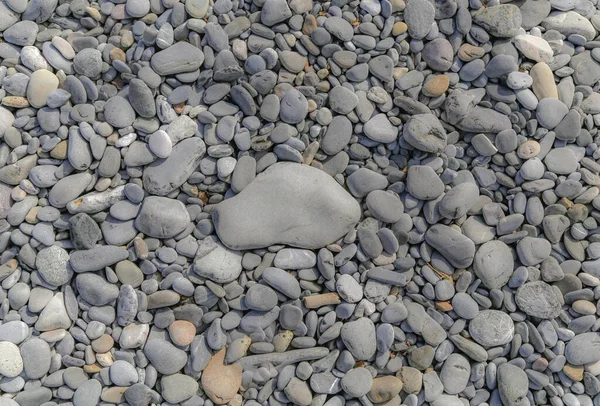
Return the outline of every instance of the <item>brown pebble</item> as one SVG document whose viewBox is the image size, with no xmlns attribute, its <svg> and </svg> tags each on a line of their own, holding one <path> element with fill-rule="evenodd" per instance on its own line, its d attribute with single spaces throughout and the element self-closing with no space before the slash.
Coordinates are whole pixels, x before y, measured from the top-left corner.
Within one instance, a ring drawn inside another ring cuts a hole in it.
<svg viewBox="0 0 600 406">
<path fill-rule="evenodd" d="M 462 44 L 458 51 L 458 56 L 462 61 L 467 62 L 477 59 L 481 58 L 485 54 L 485 50 L 483 48 L 474 46 L 470 44 Z"/>
<path fill-rule="evenodd" d="M 52 158 L 59 159 L 66 159 L 67 155 L 67 142 L 68 141 L 64 140 L 60 142 L 50 151 L 50 155 Z"/>
<path fill-rule="evenodd" d="M 403 383 L 399 378 L 392 376 L 382 376 L 384 377 L 374 378 L 372 386 L 370 390 L 367 394 L 367 397 L 374 403 L 383 403 L 388 401 L 397 395 L 402 391 L 403 387 Z"/>
<path fill-rule="evenodd" d="M 310 35 L 317 27 L 318 26 L 317 21 L 315 16 L 309 13 L 305 19 L 302 29 L 302 32 L 306 35 Z"/>
<path fill-rule="evenodd" d="M 336 293 L 328 293 L 324 294 L 306 296 L 304 299 L 304 305 L 309 309 L 314 309 L 329 305 L 335 305 L 341 303 L 340 296 Z"/>
<path fill-rule="evenodd" d="M 193 340 L 196 334 L 196 329 L 194 325 L 190 322 L 185 320 L 175 320 L 168 328 L 170 337 L 174 344 L 181 346 L 186 346 L 190 344 Z"/>
<path fill-rule="evenodd" d="M 110 351 L 114 344 L 114 340 L 113 339 L 110 335 L 106 334 L 105 334 L 100 337 L 92 341 L 91 345 L 93 350 L 97 353 L 104 353 Z"/>
<path fill-rule="evenodd" d="M 429 97 L 439 97 L 447 91 L 449 87 L 449 77 L 445 75 L 436 75 L 431 79 L 425 82 L 423 89 L 423 94 Z"/>
<path fill-rule="evenodd" d="M 417 394 L 421 391 L 422 385 L 422 373 L 415 368 L 404 366 L 395 374 L 402 381 L 403 385 L 403 391 L 409 394 Z"/>
<path fill-rule="evenodd" d="M 546 370 L 548 366 L 548 362 L 545 358 L 541 357 L 534 361 L 532 365 L 532 369 L 538 371 L 538 372 L 542 372 Z"/>
<path fill-rule="evenodd" d="M 448 312 L 454 309 L 450 302 L 436 302 L 435 306 L 436 310 L 443 312 Z"/>
<path fill-rule="evenodd" d="M 126 62 L 126 56 L 123 50 L 119 48 L 116 47 L 112 49 L 111 50 L 109 53 L 111 60 L 119 60 L 123 62 Z"/>
<path fill-rule="evenodd" d="M 201 379 L 201 384 L 204 391 L 215 404 L 226 404 L 234 398 L 238 391 L 241 385 L 243 368 L 239 363 L 228 365 L 224 365 L 224 359 L 227 349 L 223 348 L 212 357 L 203 372 Z"/>
</svg>

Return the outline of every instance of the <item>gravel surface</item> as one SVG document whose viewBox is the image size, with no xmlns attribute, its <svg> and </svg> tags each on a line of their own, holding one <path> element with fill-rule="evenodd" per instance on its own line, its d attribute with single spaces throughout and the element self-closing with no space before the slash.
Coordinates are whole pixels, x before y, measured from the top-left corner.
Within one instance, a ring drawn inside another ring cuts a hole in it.
<svg viewBox="0 0 600 406">
<path fill-rule="evenodd" d="M 73 0 L 0 0 L 0 406 L 106 405 L 259 406 L 600 406 L 600 3 L 596 0 Z"/>
</svg>

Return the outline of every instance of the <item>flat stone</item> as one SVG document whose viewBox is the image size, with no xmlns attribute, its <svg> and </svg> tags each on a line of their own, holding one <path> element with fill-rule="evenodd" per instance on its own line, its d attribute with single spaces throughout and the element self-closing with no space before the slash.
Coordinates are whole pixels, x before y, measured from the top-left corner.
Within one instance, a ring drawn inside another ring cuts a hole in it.
<svg viewBox="0 0 600 406">
<path fill-rule="evenodd" d="M 437 118 L 432 114 L 418 114 L 410 117 L 409 121 L 403 126 L 403 136 L 405 141 L 416 149 L 427 152 L 435 153 L 443 150 L 446 145 L 446 132 Z"/>
<path fill-rule="evenodd" d="M 458 268 L 465 268 L 469 266 L 473 263 L 475 252 L 475 247 L 473 242 L 468 238 L 452 228 L 441 224 L 437 224 L 429 228 L 425 235 L 426 241 L 454 266 Z"/>
<path fill-rule="evenodd" d="M 469 322 L 469 333 L 475 341 L 485 347 L 495 347 L 504 345 L 510 342 L 514 335 L 514 324 L 510 316 L 503 312 L 495 310 L 484 310 L 477 315 L 474 319 Z"/>
<path fill-rule="evenodd" d="M 205 240 L 201 245 L 194 264 L 194 271 L 200 276 L 221 284 L 228 283 L 238 278 L 242 270 L 242 254 L 238 251 L 231 250 L 220 244 L 209 240 Z"/>
<path fill-rule="evenodd" d="M 187 42 L 181 41 L 153 55 L 151 61 L 151 67 L 158 75 L 165 76 L 194 71 L 200 67 L 204 61 L 204 54 L 200 49 Z"/>
<path fill-rule="evenodd" d="M 512 37 L 517 34 L 522 23 L 522 18 L 520 10 L 517 6 L 510 4 L 501 4 L 485 8 L 481 8 L 473 17 L 473 21 L 484 28 L 492 35 L 499 38 Z"/>
<path fill-rule="evenodd" d="M 360 212 L 358 204 L 341 186 L 325 173 L 309 166 L 290 163 L 276 163 L 260 174 L 239 194 L 218 204 L 212 212 L 213 221 L 218 235 L 225 246 L 238 250 L 258 248 L 276 244 L 285 244 L 302 248 L 320 248 L 336 240 L 347 233 L 358 221 Z M 304 213 L 302 217 L 297 216 L 298 211 Z"/>
<path fill-rule="evenodd" d="M 144 348 L 144 353 L 156 370 L 164 375 L 171 375 L 176 373 L 184 367 L 187 361 L 187 354 L 182 350 L 177 348 L 167 341 L 157 338 L 149 339 Z"/>
<path fill-rule="evenodd" d="M 164 196 L 169 194 L 182 185 L 197 168 L 206 151 L 206 147 L 204 143 L 200 138 L 192 137 L 179 142 L 173 148 L 169 156 L 164 159 L 159 159 L 153 162 L 145 168 L 142 176 L 144 189 L 148 192 L 155 195 Z"/>
<path fill-rule="evenodd" d="M 562 303 L 562 299 L 554 288 L 542 281 L 536 281 L 527 283 L 521 286 L 517 291 L 515 298 L 516 303 L 519 308 L 528 315 L 542 319 L 552 319 L 558 316 L 561 310 Z"/>
<path fill-rule="evenodd" d="M 484 243 L 476 252 L 473 263 L 473 268 L 476 275 L 481 279 L 483 284 L 489 289 L 500 289 L 508 282 L 511 277 L 513 272 L 514 260 L 510 249 L 505 243 L 495 240 Z"/>
<path fill-rule="evenodd" d="M 369 360 L 376 352 L 376 348 L 375 327 L 372 321 L 367 318 L 363 317 L 354 321 L 345 323 L 341 330 L 341 337 L 345 346 L 352 354 L 356 360 Z"/>
</svg>

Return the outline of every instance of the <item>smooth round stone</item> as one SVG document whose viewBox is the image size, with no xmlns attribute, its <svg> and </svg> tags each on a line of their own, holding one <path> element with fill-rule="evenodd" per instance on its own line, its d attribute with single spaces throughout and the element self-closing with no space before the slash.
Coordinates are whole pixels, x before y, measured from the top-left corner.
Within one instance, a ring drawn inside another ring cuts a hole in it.
<svg viewBox="0 0 600 406">
<path fill-rule="evenodd" d="M 51 246 L 40 251 L 36 258 L 36 264 L 38 271 L 46 282 L 54 286 L 61 286 L 70 282 L 73 272 L 68 263 L 69 259 L 69 255 L 66 250 L 57 246 Z"/>
<path fill-rule="evenodd" d="M 469 333 L 475 341 L 485 347 L 493 347 L 505 345 L 511 341 L 514 335 L 514 324 L 509 315 L 501 311 L 493 310 L 484 310 L 477 315 L 469 324 Z"/>
<path fill-rule="evenodd" d="M 159 372 L 165 375 L 170 375 L 178 372 L 184 367 L 187 361 L 187 354 L 183 351 L 177 348 L 168 342 L 161 339 L 151 339 L 146 344 L 144 348 L 144 353 L 148 359 L 157 370 Z"/>
<path fill-rule="evenodd" d="M 453 297 L 452 301 L 452 305 L 454 310 L 460 317 L 465 319 L 470 320 L 476 317 L 479 312 L 479 307 L 476 301 L 469 295 L 467 293 L 459 292 Z"/>
<path fill-rule="evenodd" d="M 370 390 L 372 386 L 373 382 L 373 378 L 370 372 L 365 368 L 356 368 L 347 372 L 342 379 L 341 384 L 342 389 L 348 394 L 354 397 L 358 398 L 367 394 Z"/>
<path fill-rule="evenodd" d="M 534 180 L 541 179 L 544 173 L 545 167 L 541 160 L 537 158 L 532 158 L 523 163 L 520 169 L 520 173 L 523 178 L 527 180 Z"/>
<path fill-rule="evenodd" d="M 434 21 L 435 15 L 435 10 L 433 5 L 427 0 L 418 0 L 411 3 L 407 2 L 404 12 L 404 20 L 408 27 L 408 31 L 411 37 L 416 40 L 423 39 L 429 32 Z"/>
<path fill-rule="evenodd" d="M 247 290 L 244 299 L 245 304 L 252 310 L 263 311 L 268 311 L 272 309 L 278 304 L 277 295 L 274 290 L 267 286 L 260 284 L 254 284 Z"/>
<path fill-rule="evenodd" d="M 148 142 L 148 146 L 154 155 L 160 158 L 167 158 L 171 154 L 173 146 L 171 139 L 167 133 L 162 130 L 158 130 L 152 134 L 149 138 Z"/>
<path fill-rule="evenodd" d="M 167 401 L 172 404 L 178 404 L 182 403 L 195 395 L 198 390 L 199 384 L 193 377 L 181 374 L 173 374 L 175 375 L 166 376 L 161 379 L 161 386 L 162 390 L 161 394 L 165 399 Z"/>
<path fill-rule="evenodd" d="M 389 120 L 385 114 L 378 114 L 372 118 L 364 125 L 363 130 L 366 136 L 371 140 L 383 143 L 390 143 L 396 140 L 398 133 L 398 128 L 392 125 Z"/>
<path fill-rule="evenodd" d="M 600 360 L 600 335 L 595 332 L 586 332 L 588 333 L 579 334 L 572 338 L 567 344 L 565 351 L 565 355 L 568 362 L 573 365 L 582 365 L 595 363 Z"/>
<path fill-rule="evenodd" d="M 107 100 L 104 109 L 104 115 L 107 122 L 114 127 L 121 128 L 129 126 L 134 122 L 136 115 L 134 110 L 129 102 L 124 97 L 116 96 Z"/>
<path fill-rule="evenodd" d="M 368 359 L 376 353 L 376 340 L 375 327 L 372 321 L 368 318 L 362 317 L 355 321 L 345 323 L 341 331 L 341 337 L 346 347 L 352 354 L 356 360 L 364 360 Z"/>
<path fill-rule="evenodd" d="M 55 74 L 45 69 L 40 69 L 32 73 L 29 80 L 27 88 L 27 98 L 31 106 L 36 108 L 40 108 L 46 105 L 46 102 L 50 94 L 56 90 L 59 85 L 59 81 Z"/>
<path fill-rule="evenodd" d="M 444 387 L 444 391 L 451 394 L 456 394 L 462 392 L 465 388 L 468 382 L 469 376 L 471 372 L 471 368 L 467 359 L 463 356 L 454 352 L 445 360 L 440 373 L 440 379 Z"/>
<path fill-rule="evenodd" d="M 78 74 L 83 75 L 90 78 L 94 78 L 100 75 L 102 71 L 102 54 L 97 49 L 87 48 L 82 50 L 76 54 L 73 60 L 73 68 Z"/>
<path fill-rule="evenodd" d="M 14 344 L 5 340 L 0 343 L 0 375 L 11 378 L 18 376 L 23 370 L 23 360 L 20 352 L 18 347 Z"/>
<path fill-rule="evenodd" d="M 110 367 L 110 378 L 113 384 L 119 386 L 130 386 L 138 381 L 138 374 L 134 366 L 130 363 L 126 361 L 122 360 L 116 360 Z"/>
<path fill-rule="evenodd" d="M 350 275 L 344 274 L 339 277 L 336 282 L 336 291 L 345 302 L 350 303 L 356 303 L 360 301 L 363 297 L 363 290 L 359 283 Z"/>
<path fill-rule="evenodd" d="M 536 117 L 540 125 L 548 129 L 552 129 L 557 126 L 568 113 L 568 107 L 564 103 L 557 99 L 549 98 L 544 98 L 537 104 Z"/>
<path fill-rule="evenodd" d="M 29 331 L 27 324 L 21 321 L 17 320 L 13 320 L 0 325 L 0 341 L 8 341 L 18 345 L 28 337 Z"/>
<path fill-rule="evenodd" d="M 485 286 L 489 289 L 500 289 L 506 284 L 512 275 L 513 271 L 514 261 L 510 248 L 504 243 L 500 241 L 494 240 L 485 243 L 479 248 L 475 255 L 473 263 L 474 272 L 482 281 Z"/>
<path fill-rule="evenodd" d="M 84 273 L 77 276 L 76 281 L 78 290 L 83 299 L 92 305 L 99 306 L 105 305 L 111 302 L 117 298 L 119 294 L 119 290 L 116 285 L 110 283 L 100 276 L 90 273 Z"/>
<path fill-rule="evenodd" d="M 389 192 L 378 190 L 376 190 L 369 193 L 366 198 L 366 203 L 369 210 L 375 218 L 386 223 L 394 223 L 399 220 L 402 216 L 404 209 L 402 202 L 397 196 Z"/>
<path fill-rule="evenodd" d="M 578 160 L 572 149 L 565 147 L 551 149 L 544 159 L 544 163 L 549 171 L 559 175 L 567 175 L 576 171 L 578 164 Z"/>
<path fill-rule="evenodd" d="M 184 320 L 175 320 L 169 327 L 169 333 L 170 337 L 174 344 L 179 346 L 184 347 L 190 344 L 194 338 L 196 334 L 196 328 L 191 322 Z"/>
<path fill-rule="evenodd" d="M 436 38 L 425 46 L 422 53 L 424 61 L 426 62 L 428 66 L 437 71 L 448 71 L 452 65 L 454 58 L 454 52 L 450 42 L 442 38 Z"/>
<path fill-rule="evenodd" d="M 145 16 L 150 10 L 150 0 L 127 0 L 125 4 L 125 9 L 129 15 L 136 18 L 140 18 Z"/>
<path fill-rule="evenodd" d="M 36 338 L 32 338 L 21 345 L 20 349 L 23 360 L 25 373 L 29 379 L 39 379 L 48 373 L 51 365 L 51 351 L 47 342 L 41 339 Z"/>
<path fill-rule="evenodd" d="M 94 379 L 90 379 L 85 382 L 80 386 L 76 390 L 73 396 L 73 404 L 76 406 L 89 406 L 97 404 L 99 402 L 102 389 L 102 385 L 99 380 Z"/>
<path fill-rule="evenodd" d="M 293 89 L 286 92 L 281 99 L 280 112 L 280 116 L 283 121 L 289 124 L 296 124 L 302 122 L 308 113 L 308 103 L 304 95 L 295 89 Z"/>
</svg>

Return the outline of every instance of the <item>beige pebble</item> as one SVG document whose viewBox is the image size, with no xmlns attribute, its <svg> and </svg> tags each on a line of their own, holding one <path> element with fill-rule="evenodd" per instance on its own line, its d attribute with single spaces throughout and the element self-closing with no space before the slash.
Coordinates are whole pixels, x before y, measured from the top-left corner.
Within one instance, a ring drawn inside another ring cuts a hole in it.
<svg viewBox="0 0 600 406">
<path fill-rule="evenodd" d="M 111 60 L 119 60 L 123 62 L 126 62 L 126 56 L 123 50 L 120 48 L 114 47 L 116 48 L 111 49 L 109 53 Z"/>
<path fill-rule="evenodd" d="M 114 359 L 111 353 L 109 352 L 105 352 L 107 353 L 97 353 L 96 355 L 96 359 L 99 364 L 104 367 L 108 367 L 112 365 L 114 363 Z"/>
<path fill-rule="evenodd" d="M 371 388 L 367 395 L 368 398 L 374 403 L 383 403 L 388 401 L 398 395 L 403 388 L 403 384 L 400 378 L 392 376 L 382 376 L 384 377 L 375 378 Z"/>
<path fill-rule="evenodd" d="M 572 309 L 578 313 L 584 315 L 588 315 L 595 314 L 596 312 L 596 307 L 592 302 L 585 300 L 576 300 L 572 305 Z"/>
<path fill-rule="evenodd" d="M 396 259 L 396 253 L 390 254 L 386 252 L 384 252 L 377 257 L 373 259 L 373 263 L 377 266 L 381 266 L 388 265 L 392 264 Z"/>
<path fill-rule="evenodd" d="M 393 73 L 392 75 L 395 81 L 401 78 L 407 73 L 408 73 L 408 68 L 402 67 L 396 67 L 393 69 Z"/>
<path fill-rule="evenodd" d="M 31 224 L 35 224 L 39 223 L 39 218 L 38 220 L 37 215 L 41 209 L 41 207 L 40 206 L 36 206 L 31 209 L 30 210 L 27 214 L 25 220 L 27 223 Z"/>
<path fill-rule="evenodd" d="M 51 331 L 43 332 L 43 333 L 39 335 L 39 338 L 47 342 L 48 343 L 53 343 L 57 342 L 61 340 L 66 336 L 67 332 L 66 330 L 61 328 L 62 329 L 56 329 Z"/>
<path fill-rule="evenodd" d="M 32 107 L 40 108 L 46 105 L 46 100 L 50 94 L 59 87 L 59 81 L 55 74 L 45 69 L 39 69 L 32 73 L 27 88 L 27 98 Z"/>
<path fill-rule="evenodd" d="M 575 381 L 579 381 L 583 380 L 584 367 L 582 366 L 575 366 L 570 364 L 566 364 L 563 368 L 563 372 L 571 379 Z"/>
<path fill-rule="evenodd" d="M 18 96 L 7 96 L 2 99 L 2 105 L 4 106 L 16 108 L 24 108 L 29 106 L 29 103 L 26 98 Z"/>
<path fill-rule="evenodd" d="M 293 332 L 287 330 L 278 334 L 273 338 L 272 343 L 274 346 L 275 352 L 283 352 L 287 349 L 291 342 L 293 338 Z"/>
<path fill-rule="evenodd" d="M 401 21 L 395 22 L 392 28 L 392 35 L 396 36 L 399 35 L 400 35 L 406 32 L 408 28 L 407 24 Z"/>
<path fill-rule="evenodd" d="M 525 159 L 533 158 L 538 155 L 541 149 L 540 144 L 536 141 L 532 140 L 528 140 L 519 146 L 517 150 L 517 154 L 520 158 Z"/>
<path fill-rule="evenodd" d="M 530 75 L 533 80 L 532 90 L 539 100 L 541 100 L 548 97 L 558 99 L 558 91 L 551 68 L 544 62 L 539 62 L 531 68 Z"/>
<path fill-rule="evenodd" d="M 114 344 L 114 340 L 110 335 L 106 334 L 105 334 L 100 337 L 96 339 L 91 342 L 92 349 L 97 353 L 104 353 L 110 351 Z"/>
<path fill-rule="evenodd" d="M 398 371 L 396 375 L 402 382 L 403 391 L 409 394 L 418 394 L 422 387 L 422 373 L 415 368 L 405 366 Z"/>
<path fill-rule="evenodd" d="M 89 365 L 84 365 L 83 368 L 84 372 L 91 374 L 94 374 L 100 372 L 103 368 L 103 366 L 98 364 L 93 364 Z"/>
<path fill-rule="evenodd" d="M 127 402 L 124 397 L 124 393 L 129 387 L 122 387 L 114 386 L 108 388 L 101 393 L 101 399 L 105 402 L 116 404 L 122 404 Z"/>
<path fill-rule="evenodd" d="M 392 12 L 400 12 L 404 10 L 406 6 L 404 0 L 390 0 L 390 2 L 392 6 Z"/>
</svg>

